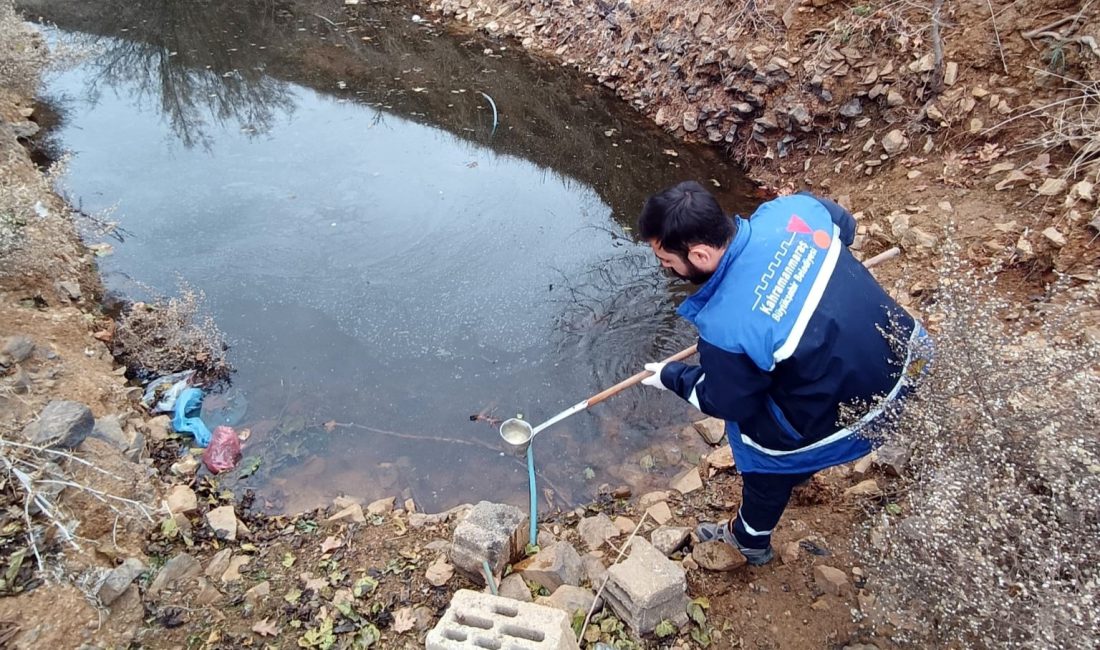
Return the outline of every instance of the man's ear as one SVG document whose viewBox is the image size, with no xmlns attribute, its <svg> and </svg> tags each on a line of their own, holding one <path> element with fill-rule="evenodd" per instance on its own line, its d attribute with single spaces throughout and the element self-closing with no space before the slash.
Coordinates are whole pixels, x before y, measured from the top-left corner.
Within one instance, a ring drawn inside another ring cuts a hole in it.
<svg viewBox="0 0 1100 650">
<path fill-rule="evenodd" d="M 687 256 L 688 260 L 698 268 L 706 269 L 715 262 L 714 257 L 715 252 L 713 248 L 704 244 L 696 244 L 689 247 Z"/>
</svg>

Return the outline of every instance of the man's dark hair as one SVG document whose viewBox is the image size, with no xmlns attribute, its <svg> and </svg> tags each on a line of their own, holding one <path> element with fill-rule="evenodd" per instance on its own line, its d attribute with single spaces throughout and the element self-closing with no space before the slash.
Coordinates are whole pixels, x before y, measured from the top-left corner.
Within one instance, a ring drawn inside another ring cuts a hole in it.
<svg viewBox="0 0 1100 650">
<path fill-rule="evenodd" d="M 724 214 L 715 197 L 696 181 L 685 181 L 651 196 L 645 203 L 638 221 L 638 232 L 645 241 L 656 240 L 664 250 L 686 258 L 691 245 L 704 244 L 719 248 L 726 246 L 730 242 L 735 231 L 734 222 Z"/>
</svg>

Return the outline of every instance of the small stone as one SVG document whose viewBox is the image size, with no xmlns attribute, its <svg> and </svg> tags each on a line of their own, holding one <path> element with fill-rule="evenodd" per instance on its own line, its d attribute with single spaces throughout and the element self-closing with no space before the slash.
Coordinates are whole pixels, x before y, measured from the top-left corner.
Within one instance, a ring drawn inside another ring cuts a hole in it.
<svg viewBox="0 0 1100 650">
<path fill-rule="evenodd" d="M 646 513 L 659 524 L 662 525 L 668 523 L 672 518 L 672 513 L 670 508 L 666 502 L 661 502 L 656 504 L 655 504 L 646 509 Z"/>
<path fill-rule="evenodd" d="M 15 335 L 7 338 L 3 348 L 0 352 L 0 364 L 5 365 L 9 365 L 21 363 L 27 359 L 33 352 L 35 347 L 31 338 L 23 335 Z"/>
<path fill-rule="evenodd" d="M 523 602 L 531 602 L 532 600 L 530 589 L 519 574 L 513 573 L 505 577 L 498 586 L 498 595 Z"/>
<path fill-rule="evenodd" d="M 672 481 L 670 486 L 681 494 L 686 495 L 701 489 L 703 485 L 698 468 L 693 467 L 687 470 Z"/>
<path fill-rule="evenodd" d="M 977 134 L 982 130 L 984 126 L 984 122 L 979 118 L 975 117 L 970 120 L 969 126 L 968 130 L 970 134 Z"/>
<path fill-rule="evenodd" d="M 100 587 L 97 593 L 100 602 L 105 606 L 109 606 L 128 589 L 132 582 L 146 570 L 145 565 L 137 558 L 128 558 L 123 564 L 111 570 Z"/>
<path fill-rule="evenodd" d="M 892 89 L 887 92 L 886 98 L 887 106 L 890 107 L 897 107 L 905 104 L 905 99 L 900 93 Z"/>
<path fill-rule="evenodd" d="M 725 422 L 717 418 L 710 418 L 693 423 L 694 427 L 707 443 L 713 446 L 719 444 L 725 436 Z"/>
<path fill-rule="evenodd" d="M 945 117 L 941 110 L 934 104 L 930 104 L 927 109 L 927 114 L 928 118 L 937 122 L 944 123 L 945 121 Z"/>
<path fill-rule="evenodd" d="M 515 571 L 522 575 L 524 579 L 541 585 L 551 592 L 564 584 L 579 585 L 582 575 L 583 566 L 580 556 L 569 542 L 559 542 L 539 551 L 535 556 L 515 565 Z"/>
<path fill-rule="evenodd" d="M 616 499 L 628 499 L 632 494 L 632 489 L 628 486 L 619 486 L 612 491 L 612 497 Z"/>
<path fill-rule="evenodd" d="M 579 534 L 589 550 L 597 550 L 608 540 L 617 537 L 620 533 L 619 529 L 606 514 L 600 513 L 594 516 L 585 518 L 580 521 L 577 528 Z"/>
<path fill-rule="evenodd" d="M 201 566 L 195 558 L 187 554 L 181 554 L 169 559 L 160 570 L 147 591 L 150 596 L 156 596 L 161 590 L 174 588 L 187 581 L 199 576 L 201 572 Z"/>
<path fill-rule="evenodd" d="M 1061 248 L 1066 245 L 1067 241 L 1064 235 L 1055 227 L 1049 227 L 1042 231 L 1042 235 L 1056 248 Z"/>
<path fill-rule="evenodd" d="M 690 132 L 695 132 L 698 128 L 698 112 L 689 110 L 684 113 L 682 119 L 682 124 L 685 131 Z"/>
<path fill-rule="evenodd" d="M 178 461 L 170 466 L 170 471 L 174 474 L 181 477 L 186 478 L 193 476 L 197 472 L 199 465 L 199 461 L 192 454 L 187 454 Z"/>
<path fill-rule="evenodd" d="M 863 113 L 862 103 L 859 98 L 854 98 L 846 103 L 838 110 L 843 117 L 853 118 Z"/>
<path fill-rule="evenodd" d="M 93 431 L 95 421 L 89 408 L 85 405 L 75 401 L 53 400 L 43 409 L 36 420 L 25 427 L 22 433 L 24 438 L 28 443 L 38 446 L 66 449 L 73 449 L 80 445 Z"/>
<path fill-rule="evenodd" d="M 733 457 L 732 449 L 729 445 L 725 445 L 716 449 L 706 456 L 707 465 L 712 468 L 718 470 L 724 470 L 733 468 L 736 465 Z"/>
<path fill-rule="evenodd" d="M 389 513 L 394 509 L 395 503 L 395 497 L 389 497 L 374 501 L 367 506 L 367 513 L 374 516 L 384 515 Z"/>
<path fill-rule="evenodd" d="M 811 604 L 811 609 L 818 611 L 824 611 L 829 609 L 829 605 L 827 601 L 823 598 L 819 598 Z"/>
<path fill-rule="evenodd" d="M 670 496 L 667 491 L 654 491 L 642 495 L 638 500 L 638 507 L 643 509 L 660 502 L 667 501 Z"/>
<path fill-rule="evenodd" d="M 425 606 L 416 606 L 413 611 L 416 629 L 421 632 L 428 630 L 431 627 L 435 617 L 433 610 L 429 607 Z"/>
<path fill-rule="evenodd" d="M 198 508 L 197 498 L 193 490 L 189 487 L 185 485 L 177 485 L 170 488 L 167 498 L 168 509 L 173 513 L 178 513 L 189 514 L 195 512 Z"/>
<path fill-rule="evenodd" d="M 228 505 L 217 508 L 211 510 L 206 513 L 206 521 L 217 537 L 230 541 L 235 541 L 237 534 L 237 519 L 235 515 L 233 506 Z"/>
<path fill-rule="evenodd" d="M 843 571 L 836 568 L 825 565 L 816 565 L 814 571 L 815 583 L 820 590 L 828 594 L 840 596 L 850 588 L 850 586 L 847 576 Z"/>
<path fill-rule="evenodd" d="M 91 436 L 106 441 L 116 448 L 123 451 L 128 448 L 130 441 L 128 437 L 123 430 L 121 424 L 117 415 L 111 415 L 96 419 Z"/>
<path fill-rule="evenodd" d="M 224 574 L 229 567 L 232 556 L 232 549 L 226 548 L 215 554 L 209 562 L 205 571 L 206 576 L 212 578 L 218 578 Z"/>
<path fill-rule="evenodd" d="M 698 564 L 691 555 L 686 555 L 681 561 L 681 565 L 685 571 L 694 571 L 700 568 Z"/>
<path fill-rule="evenodd" d="M 704 569 L 712 571 L 729 571 L 746 564 L 746 558 L 732 546 L 722 541 L 714 540 L 696 544 L 692 551 L 692 558 Z"/>
<path fill-rule="evenodd" d="M 957 62 L 946 62 L 943 81 L 946 86 L 954 86 L 958 78 L 958 73 L 959 67 Z"/>
<path fill-rule="evenodd" d="M 220 591 L 204 579 L 199 579 L 200 588 L 198 593 L 195 597 L 195 603 L 201 606 L 208 607 L 219 601 L 223 596 Z"/>
<path fill-rule="evenodd" d="M 404 504 L 404 508 L 406 512 L 411 513 L 417 513 L 418 509 L 416 505 L 414 500 L 410 498 L 405 500 Z"/>
<path fill-rule="evenodd" d="M 338 521 L 348 519 L 356 523 L 366 523 L 366 519 L 363 512 L 361 504 L 356 503 L 352 503 L 326 520 L 328 522 Z"/>
<path fill-rule="evenodd" d="M 780 555 L 784 564 L 790 564 L 796 562 L 799 557 L 801 548 L 798 542 L 786 542 L 780 548 Z"/>
<path fill-rule="evenodd" d="M 149 432 L 150 439 L 156 442 L 162 442 L 168 439 L 170 424 L 170 416 L 164 415 L 160 415 L 146 421 L 146 426 Z"/>
<path fill-rule="evenodd" d="M 570 585 L 561 585 L 548 597 L 540 597 L 535 600 L 536 604 L 542 604 L 562 610 L 571 616 L 580 611 L 586 615 L 597 599 L 594 592 L 586 588 Z"/>
<path fill-rule="evenodd" d="M 662 526 L 654 530 L 650 535 L 650 541 L 652 545 L 666 556 L 670 556 L 681 548 L 687 541 L 691 532 L 691 528 L 681 527 L 668 527 Z"/>
<path fill-rule="evenodd" d="M 244 597 L 246 602 L 254 609 L 270 595 L 271 591 L 270 582 L 265 580 L 245 592 Z"/>
<path fill-rule="evenodd" d="M 909 143 L 900 129 L 894 129 L 884 136 L 881 143 L 887 154 L 893 155 L 905 149 Z"/>
<path fill-rule="evenodd" d="M 909 449 L 899 444 L 888 442 L 877 449 L 874 454 L 874 464 L 878 467 L 883 468 L 889 475 L 897 477 L 901 476 L 909 460 Z"/>
<path fill-rule="evenodd" d="M 603 561 L 601 554 L 595 553 L 589 553 L 582 556 L 582 571 L 589 584 L 596 589 L 603 584 L 603 580 L 607 575 L 607 569 Z"/>
<path fill-rule="evenodd" d="M 1019 170 L 1013 170 L 1001 181 L 996 184 L 994 188 L 997 191 L 1002 191 L 1016 186 L 1022 183 L 1030 181 L 1030 177 L 1025 173 Z"/>
<path fill-rule="evenodd" d="M 57 285 L 58 290 L 70 300 L 74 302 L 80 302 L 82 295 L 80 286 L 77 282 L 69 281 L 59 281 Z"/>
<path fill-rule="evenodd" d="M 844 497 L 855 498 L 869 498 L 881 496 L 882 492 L 874 478 L 862 481 L 854 486 L 847 488 L 844 492 Z"/>
<path fill-rule="evenodd" d="M 873 453 L 862 457 L 855 463 L 852 470 L 854 475 L 858 477 L 861 477 L 867 474 L 873 464 L 874 458 Z"/>
<path fill-rule="evenodd" d="M 454 567 L 447 562 L 445 558 L 440 558 L 430 565 L 426 571 L 426 579 L 434 586 L 438 587 L 442 586 L 448 582 L 454 574 Z"/>
<path fill-rule="evenodd" d="M 621 516 L 619 516 L 612 520 L 620 534 L 630 534 L 636 526 L 636 522 L 629 518 Z"/>
<path fill-rule="evenodd" d="M 1066 188 L 1068 184 L 1065 178 L 1046 178 L 1036 192 L 1041 196 L 1054 196 L 1063 192 Z"/>
<path fill-rule="evenodd" d="M 239 571 L 252 560 L 247 556 L 235 556 L 230 561 L 228 567 L 221 577 L 222 582 L 225 583 L 240 581 L 242 577 Z"/>
</svg>

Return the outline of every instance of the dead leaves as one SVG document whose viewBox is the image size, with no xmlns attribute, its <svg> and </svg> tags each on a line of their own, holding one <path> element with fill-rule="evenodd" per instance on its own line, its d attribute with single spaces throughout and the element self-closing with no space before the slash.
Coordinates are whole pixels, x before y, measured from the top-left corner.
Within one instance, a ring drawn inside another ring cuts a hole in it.
<svg viewBox="0 0 1100 650">
<path fill-rule="evenodd" d="M 335 536 L 329 536 L 322 542 L 320 550 L 322 554 L 326 554 L 339 548 L 343 545 L 343 542 Z"/>
<path fill-rule="evenodd" d="M 267 637 L 270 636 L 277 636 L 280 631 L 280 627 L 274 622 L 266 618 L 265 618 L 258 622 L 251 628 L 254 633 Z"/>
<path fill-rule="evenodd" d="M 416 619 L 413 609 L 410 607 L 405 607 L 395 612 L 392 626 L 392 630 L 396 633 L 400 634 L 411 630 L 415 627 Z"/>
</svg>

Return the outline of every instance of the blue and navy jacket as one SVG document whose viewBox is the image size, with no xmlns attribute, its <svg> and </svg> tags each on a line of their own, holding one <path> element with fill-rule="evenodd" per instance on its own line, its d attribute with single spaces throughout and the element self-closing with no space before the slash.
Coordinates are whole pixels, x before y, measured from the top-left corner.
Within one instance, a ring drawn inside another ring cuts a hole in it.
<svg viewBox="0 0 1100 650">
<path fill-rule="evenodd" d="M 698 328 L 700 366 L 669 362 L 662 372 L 662 382 L 707 415 L 722 419 L 740 472 L 805 473 L 854 460 L 872 450 L 872 437 L 859 434 L 862 427 L 883 420 L 883 411 L 899 401 L 908 388 L 914 355 L 887 340 L 886 332 L 925 341 L 924 328 L 892 300 L 847 247 L 852 243 L 857 225 L 851 214 L 832 201 L 804 193 L 775 199 L 761 205 L 749 220 L 736 217 L 736 232 L 712 277 L 679 307 L 678 313 Z M 863 405 L 867 415 L 847 428 L 839 425 L 841 405 Z"/>
</svg>

